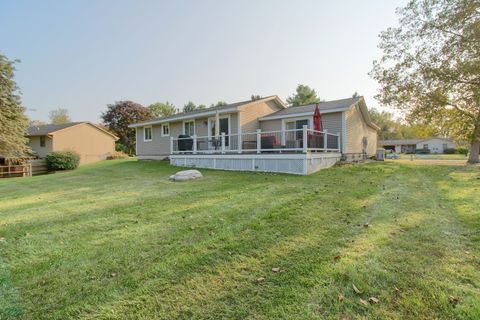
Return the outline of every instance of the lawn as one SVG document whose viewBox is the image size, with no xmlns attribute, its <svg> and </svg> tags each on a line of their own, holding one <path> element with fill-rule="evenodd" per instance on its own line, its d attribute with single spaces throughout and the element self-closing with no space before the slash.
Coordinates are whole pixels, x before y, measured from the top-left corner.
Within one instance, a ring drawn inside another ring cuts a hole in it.
<svg viewBox="0 0 480 320">
<path fill-rule="evenodd" d="M 331 168 L 306 177 L 299 176 L 213 171 L 203 170 L 205 177 L 200 180 L 178 183 L 168 181 L 168 176 L 179 169 L 162 162 L 110 161 L 83 167 L 75 171 L 35 177 L 0 180 L 0 319 L 280 319 L 480 319 L 480 171 L 478 167 L 445 166 L 421 166 L 394 162 L 362 164 Z"/>
</svg>

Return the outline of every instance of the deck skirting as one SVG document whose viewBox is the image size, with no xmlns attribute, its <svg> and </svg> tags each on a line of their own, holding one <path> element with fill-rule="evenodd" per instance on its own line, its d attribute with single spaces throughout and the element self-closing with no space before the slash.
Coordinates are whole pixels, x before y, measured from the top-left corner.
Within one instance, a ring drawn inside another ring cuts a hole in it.
<svg viewBox="0 0 480 320">
<path fill-rule="evenodd" d="M 170 155 L 170 164 L 176 166 L 198 168 L 204 168 L 225 170 L 244 171 L 269 172 L 284 173 L 303 175 L 309 174 L 325 168 L 331 167 L 341 159 L 341 153 L 319 153 L 309 152 L 307 153 L 295 153 L 289 154 L 285 153 L 281 154 L 233 154 L 195 155 L 191 154 L 183 155 Z"/>
</svg>

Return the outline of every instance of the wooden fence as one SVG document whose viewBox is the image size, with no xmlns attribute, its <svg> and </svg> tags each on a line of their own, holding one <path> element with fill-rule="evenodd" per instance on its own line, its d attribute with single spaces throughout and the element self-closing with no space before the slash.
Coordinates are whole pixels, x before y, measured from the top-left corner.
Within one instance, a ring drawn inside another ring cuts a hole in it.
<svg viewBox="0 0 480 320">
<path fill-rule="evenodd" d="M 25 164 L 20 164 L 16 165 L 14 164 L 4 165 L 0 166 L 0 178 L 17 177 L 28 177 L 34 175 L 46 174 L 48 172 L 45 160 L 38 159 L 36 160 L 30 160 Z"/>
<path fill-rule="evenodd" d="M 49 173 L 48 172 L 46 164 L 46 161 L 42 159 L 38 159 L 36 160 L 31 160 L 29 161 L 31 165 L 32 169 L 32 175 L 36 175 Z"/>
<path fill-rule="evenodd" d="M 9 164 L 0 166 L 0 178 L 17 177 L 24 177 L 31 176 L 32 174 L 32 167 L 30 163 L 25 163 L 27 164 Z"/>
</svg>

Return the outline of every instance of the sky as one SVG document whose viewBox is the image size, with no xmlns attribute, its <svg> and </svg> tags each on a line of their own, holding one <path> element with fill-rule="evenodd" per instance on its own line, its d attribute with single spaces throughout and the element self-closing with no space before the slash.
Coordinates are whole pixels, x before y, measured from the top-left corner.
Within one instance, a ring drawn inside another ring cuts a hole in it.
<svg viewBox="0 0 480 320">
<path fill-rule="evenodd" d="M 382 52 L 377 48 L 379 32 L 397 24 L 395 9 L 405 5 L 406 0 L 311 0 L 247 0 L 243 1 L 213 0 L 172 1 L 148 0 L 51 1 L 1 0 L 0 5 L 0 52 L 10 59 L 19 59 L 15 78 L 22 94 L 22 100 L 30 119 L 48 121 L 48 112 L 59 107 L 68 109 L 72 121 L 98 122 L 107 105 L 122 100 L 132 100 L 146 106 L 152 103 L 168 101 L 180 108 L 189 101 L 209 105 L 218 101 L 234 102 L 248 100 L 252 94 L 266 96 L 275 94 L 284 100 L 293 93 L 298 84 L 305 84 L 315 89 L 320 98 L 327 100 L 346 98 L 357 92 L 365 97 L 367 106 L 384 109 L 374 98 L 379 86 L 368 74 L 372 67 L 373 60 L 380 58 Z"/>
</svg>

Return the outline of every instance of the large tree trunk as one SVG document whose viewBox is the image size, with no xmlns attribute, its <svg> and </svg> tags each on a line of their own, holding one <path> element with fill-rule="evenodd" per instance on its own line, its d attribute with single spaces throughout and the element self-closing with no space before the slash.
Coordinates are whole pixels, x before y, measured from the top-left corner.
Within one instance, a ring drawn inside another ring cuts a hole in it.
<svg viewBox="0 0 480 320">
<path fill-rule="evenodd" d="M 479 157 L 480 145 L 480 141 L 472 141 L 471 146 L 470 153 L 468 161 L 469 164 L 472 164 L 479 163 Z"/>
<path fill-rule="evenodd" d="M 477 118 L 477 121 L 475 125 L 473 136 L 471 143 L 470 153 L 468 161 L 469 164 L 474 164 L 479 163 L 480 140 L 480 113 Z"/>
</svg>

